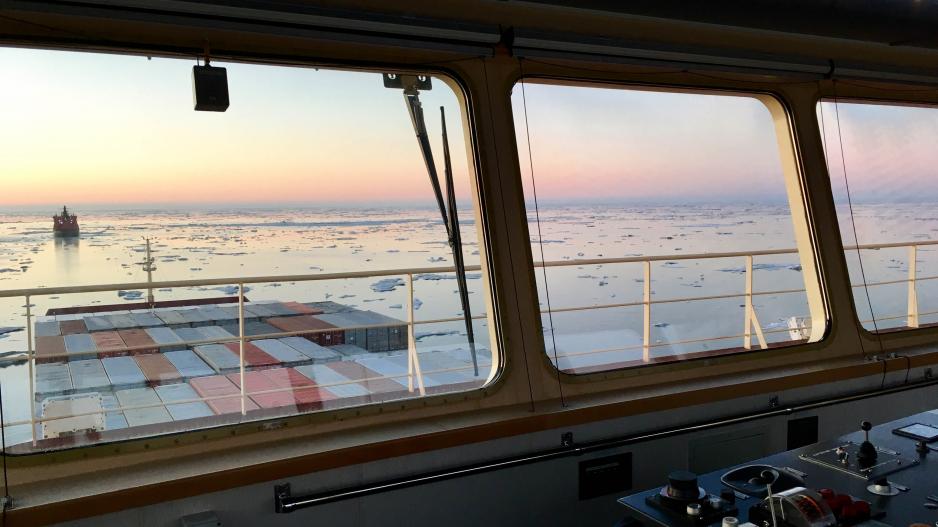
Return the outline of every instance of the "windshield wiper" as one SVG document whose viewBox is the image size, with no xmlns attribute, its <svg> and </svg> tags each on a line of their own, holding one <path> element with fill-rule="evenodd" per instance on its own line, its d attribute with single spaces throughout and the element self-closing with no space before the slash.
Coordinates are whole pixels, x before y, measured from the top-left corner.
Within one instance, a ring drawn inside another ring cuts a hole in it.
<svg viewBox="0 0 938 527">
<path fill-rule="evenodd" d="M 431 89 L 430 77 L 423 76 L 383 74 L 385 87 L 403 89 L 404 97 L 420 149 L 422 153 L 433 191 L 447 232 L 448 242 L 452 251 L 459 293 L 466 330 L 467 338 L 473 365 L 474 376 L 478 376 L 479 372 L 469 300 L 466 274 L 453 179 L 444 108 L 440 106 L 444 157 L 444 179 L 446 187 L 446 195 L 445 202 L 426 127 L 422 105 L 419 98 L 419 91 Z"/>
</svg>

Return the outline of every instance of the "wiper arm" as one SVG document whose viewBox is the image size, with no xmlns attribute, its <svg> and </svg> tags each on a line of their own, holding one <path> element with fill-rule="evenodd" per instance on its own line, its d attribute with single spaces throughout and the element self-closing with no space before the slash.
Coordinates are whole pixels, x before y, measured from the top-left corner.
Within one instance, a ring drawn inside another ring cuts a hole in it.
<svg viewBox="0 0 938 527">
<path fill-rule="evenodd" d="M 419 89 L 430 89 L 430 81 L 428 77 L 393 75 L 384 74 L 384 87 L 403 89 L 406 103 L 439 209 L 447 232 L 448 242 L 452 251 L 460 299 L 469 347 L 473 365 L 474 376 L 478 376 L 479 372 L 468 292 L 467 279 L 464 261 L 450 154 L 446 128 L 444 107 L 441 107 L 442 137 L 444 153 L 444 173 L 446 188 L 446 202 L 444 199 L 426 127 L 422 105 L 419 99 Z"/>
</svg>

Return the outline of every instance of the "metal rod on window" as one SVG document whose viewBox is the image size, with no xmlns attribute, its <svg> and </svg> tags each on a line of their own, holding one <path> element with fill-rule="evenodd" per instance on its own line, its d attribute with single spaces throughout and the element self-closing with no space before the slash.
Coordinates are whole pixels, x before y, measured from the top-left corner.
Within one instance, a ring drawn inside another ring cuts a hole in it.
<svg viewBox="0 0 938 527">
<path fill-rule="evenodd" d="M 911 245 L 909 248 L 908 283 L 908 312 L 907 323 L 908 327 L 913 328 L 919 327 L 919 318 L 916 287 L 917 249 L 917 245 Z"/>
<path fill-rule="evenodd" d="M 414 369 L 413 352 L 415 348 L 414 329 L 413 294 L 413 275 L 407 274 L 407 284 L 408 292 L 406 313 L 407 311 L 407 334 L 408 338 L 407 359 L 408 383 L 408 392 L 413 392 L 413 373 Z"/>
<path fill-rule="evenodd" d="M 238 290 L 239 296 L 238 305 L 239 327 L 239 363 L 241 414 L 246 416 L 245 373 L 244 358 L 245 336 L 244 301 L 244 283 L 238 283 Z"/>
<path fill-rule="evenodd" d="M 644 271 L 643 294 L 643 361 L 647 363 L 650 359 L 651 329 L 651 262 L 647 260 L 643 262 Z"/>
<path fill-rule="evenodd" d="M 35 371 L 35 358 L 33 340 L 33 334 L 31 317 L 31 298 L 29 294 L 25 296 L 27 342 L 28 364 L 28 392 L 30 404 L 30 428 L 32 443 L 34 447 L 37 443 L 35 421 L 36 416 L 35 403 L 35 381 L 34 377 Z"/>
<path fill-rule="evenodd" d="M 746 255 L 745 283 L 744 318 L 744 339 L 743 347 L 748 350 L 751 349 L 752 311 L 752 277 L 753 259 L 751 255 Z"/>
<path fill-rule="evenodd" d="M 414 315 L 414 297 L 413 284 L 414 280 L 412 274 L 408 274 L 408 374 L 408 391 L 413 392 L 413 375 L 416 374 L 418 390 L 421 396 L 426 395 L 419 358 L 416 346 Z"/>
</svg>

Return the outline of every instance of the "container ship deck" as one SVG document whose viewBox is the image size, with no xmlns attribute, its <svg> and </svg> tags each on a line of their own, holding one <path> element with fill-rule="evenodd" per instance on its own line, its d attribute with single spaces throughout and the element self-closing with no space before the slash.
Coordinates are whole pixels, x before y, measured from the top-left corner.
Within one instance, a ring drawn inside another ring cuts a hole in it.
<svg viewBox="0 0 938 527">
<path fill-rule="evenodd" d="M 223 299 L 219 304 L 158 303 L 155 308 L 127 309 L 127 305 L 63 310 L 37 318 L 34 327 L 36 347 L 35 387 L 36 437 L 38 446 L 63 446 L 91 435 L 95 440 L 124 438 L 141 433 L 151 434 L 273 416 L 420 396 L 415 375 L 409 375 L 407 323 L 390 317 L 333 302 L 244 302 L 244 393 L 242 398 L 239 332 L 239 307 L 236 299 Z M 482 386 L 486 375 L 474 377 L 471 357 L 465 346 L 420 346 L 421 381 L 426 393 L 461 391 Z M 479 350 L 480 367 L 491 365 L 490 352 Z M 195 419 L 186 426 L 172 424 Z"/>
</svg>

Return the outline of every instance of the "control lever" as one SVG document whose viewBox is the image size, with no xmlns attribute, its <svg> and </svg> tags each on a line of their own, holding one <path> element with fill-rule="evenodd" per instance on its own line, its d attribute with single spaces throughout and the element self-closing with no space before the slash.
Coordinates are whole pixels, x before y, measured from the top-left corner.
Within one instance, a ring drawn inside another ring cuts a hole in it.
<svg viewBox="0 0 938 527">
<path fill-rule="evenodd" d="M 778 472 L 772 469 L 761 471 L 760 478 L 765 482 L 767 489 L 767 498 L 773 523 L 773 527 L 777 527 L 777 520 L 773 501 L 772 484 L 777 480 L 779 475 Z"/>
<path fill-rule="evenodd" d="M 868 468 L 874 465 L 877 459 L 878 455 L 876 448 L 869 440 L 869 433 L 872 428 L 872 423 L 865 420 L 860 425 L 865 434 L 865 439 L 859 448 L 857 455 L 858 464 L 862 468 Z"/>
</svg>

